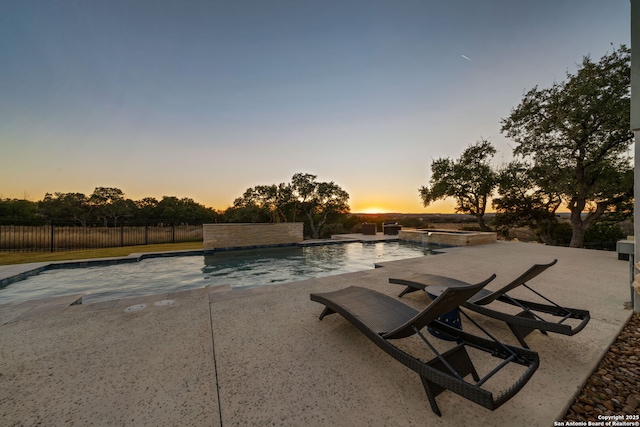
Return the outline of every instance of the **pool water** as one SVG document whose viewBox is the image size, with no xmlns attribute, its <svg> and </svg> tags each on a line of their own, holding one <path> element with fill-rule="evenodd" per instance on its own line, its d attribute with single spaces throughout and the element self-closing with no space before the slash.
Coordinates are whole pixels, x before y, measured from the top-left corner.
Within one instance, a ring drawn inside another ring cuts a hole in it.
<svg viewBox="0 0 640 427">
<path fill-rule="evenodd" d="M 166 257 L 146 259 L 136 263 L 45 271 L 40 274 L 12 284 L 0 290 L 0 304 L 69 294 L 84 293 L 83 302 L 87 303 L 160 293 L 173 292 L 203 287 L 229 285 L 235 290 L 283 283 L 344 273 L 373 269 L 375 263 L 422 256 L 435 253 L 428 247 L 406 242 L 377 242 L 373 243 L 347 243 L 302 247 L 291 247 L 222 251 L 211 255 Z"/>
</svg>

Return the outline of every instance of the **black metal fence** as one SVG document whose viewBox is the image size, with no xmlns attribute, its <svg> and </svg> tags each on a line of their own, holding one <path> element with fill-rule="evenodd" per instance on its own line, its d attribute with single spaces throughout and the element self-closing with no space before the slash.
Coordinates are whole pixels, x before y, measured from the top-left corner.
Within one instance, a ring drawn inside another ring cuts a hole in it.
<svg viewBox="0 0 640 427">
<path fill-rule="evenodd" d="M 0 251 L 17 251 L 50 252 L 142 245 L 202 241 L 202 225 L 183 225 L 165 224 L 156 222 L 151 225 L 147 225 L 136 223 L 123 224 L 116 226 L 104 226 L 104 224 L 88 224 L 80 225 L 76 222 L 53 221 L 18 225 L 5 223 L 14 221 L 0 220 Z"/>
</svg>

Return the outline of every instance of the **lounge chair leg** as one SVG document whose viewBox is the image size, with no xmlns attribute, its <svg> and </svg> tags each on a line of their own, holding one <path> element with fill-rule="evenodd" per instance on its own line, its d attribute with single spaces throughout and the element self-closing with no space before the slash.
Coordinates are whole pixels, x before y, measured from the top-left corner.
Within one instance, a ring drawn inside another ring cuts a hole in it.
<svg viewBox="0 0 640 427">
<path fill-rule="evenodd" d="M 419 289 L 414 287 L 408 286 L 407 285 L 406 289 L 401 292 L 398 297 L 400 298 L 406 294 L 409 293 L 415 292 L 419 290 Z"/>
<path fill-rule="evenodd" d="M 520 344 L 523 348 L 529 349 L 529 347 L 525 341 L 524 342 L 524 337 L 528 336 L 532 332 L 537 329 L 524 326 L 507 323 L 509 328 L 518 340 Z M 527 311 L 523 311 L 517 315 L 518 317 L 527 318 L 531 319 L 536 320 L 534 315 Z"/>
<path fill-rule="evenodd" d="M 441 413 L 435 399 L 434 393 L 431 390 L 430 383 L 425 377 L 421 376 L 420 375 L 421 380 L 429 401 L 432 410 L 437 416 L 441 417 Z"/>
<path fill-rule="evenodd" d="M 521 346 L 526 349 L 530 349 L 530 348 L 524 339 L 516 328 L 518 327 L 509 323 L 508 325 L 514 335 L 517 339 Z"/>
<path fill-rule="evenodd" d="M 471 373 L 472 377 L 476 382 L 480 381 L 480 378 L 474 366 L 472 364 L 471 369 Z"/>
<path fill-rule="evenodd" d="M 335 313 L 335 311 L 330 309 L 329 307 L 325 307 L 319 318 L 319 320 L 321 320 L 327 315 Z"/>
<path fill-rule="evenodd" d="M 441 355 L 447 362 L 457 373 L 461 377 L 471 374 L 475 381 L 479 381 L 480 379 L 463 344 L 460 344 Z M 422 376 L 421 375 L 421 379 L 433 411 L 439 416 L 441 415 L 435 400 L 436 397 L 446 389 Z M 438 357 L 426 363 L 450 376 L 452 373 Z"/>
</svg>

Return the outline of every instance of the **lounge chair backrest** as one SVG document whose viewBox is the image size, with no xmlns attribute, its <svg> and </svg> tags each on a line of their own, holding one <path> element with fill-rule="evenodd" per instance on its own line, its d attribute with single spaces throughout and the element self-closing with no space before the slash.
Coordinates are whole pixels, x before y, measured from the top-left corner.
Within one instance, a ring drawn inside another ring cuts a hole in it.
<svg viewBox="0 0 640 427">
<path fill-rule="evenodd" d="M 494 274 L 484 281 L 477 284 L 461 287 L 452 287 L 447 289 L 441 294 L 424 309 L 403 324 L 388 332 L 382 335 L 385 339 L 394 339 L 406 337 L 413 335 L 415 331 L 414 327 L 419 330 L 446 313 L 457 308 L 464 302 L 493 280 L 497 276 Z"/>
<path fill-rule="evenodd" d="M 534 265 L 520 276 L 499 290 L 493 292 L 482 298 L 473 301 L 474 304 L 479 305 L 485 305 L 490 303 L 497 299 L 511 290 L 526 283 L 556 263 L 558 259 L 554 259 L 550 264 L 536 264 Z"/>
</svg>

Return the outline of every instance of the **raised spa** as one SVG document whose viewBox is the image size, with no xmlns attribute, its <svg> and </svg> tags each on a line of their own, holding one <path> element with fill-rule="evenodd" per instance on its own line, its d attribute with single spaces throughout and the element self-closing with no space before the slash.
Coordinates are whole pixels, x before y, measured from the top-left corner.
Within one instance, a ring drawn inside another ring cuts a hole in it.
<svg viewBox="0 0 640 427">
<path fill-rule="evenodd" d="M 403 229 L 399 230 L 399 240 L 406 241 L 427 245 L 458 246 L 465 246 L 492 243 L 497 242 L 497 233 L 493 232 L 466 231 L 438 229 Z"/>
</svg>

